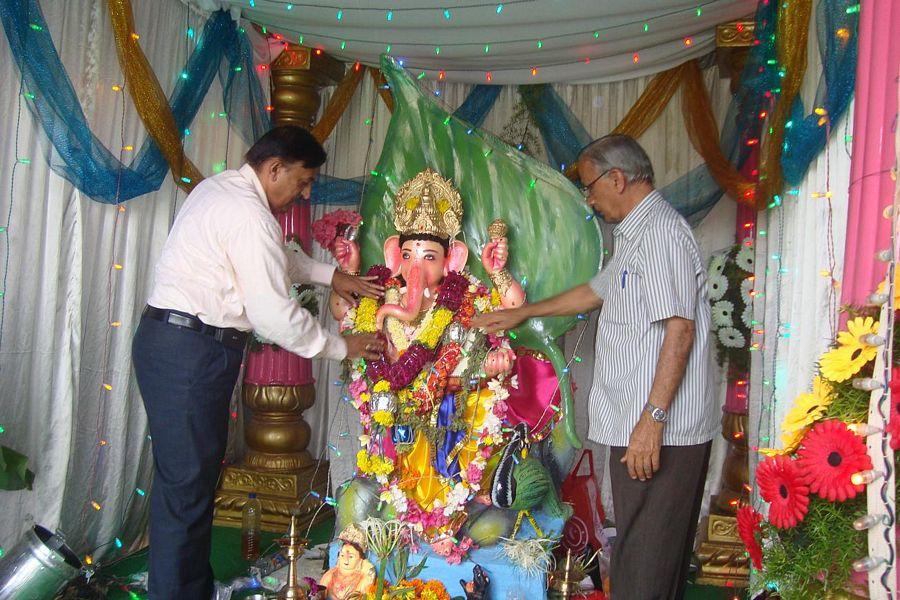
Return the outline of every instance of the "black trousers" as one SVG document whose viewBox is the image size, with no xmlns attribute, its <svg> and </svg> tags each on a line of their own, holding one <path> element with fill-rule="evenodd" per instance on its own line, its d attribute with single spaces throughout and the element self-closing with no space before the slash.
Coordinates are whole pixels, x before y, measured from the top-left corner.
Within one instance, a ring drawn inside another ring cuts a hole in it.
<svg viewBox="0 0 900 600">
<path fill-rule="evenodd" d="M 209 561 L 214 495 L 227 443 L 228 407 L 240 368 L 243 352 L 225 346 L 208 335 L 154 320 L 144 316 L 134 337 L 132 349 L 134 368 L 148 418 L 154 462 L 154 477 L 151 495 L 149 571 L 149 598 L 156 600 L 208 600 L 213 594 L 213 577 Z"/>
<path fill-rule="evenodd" d="M 702 500 L 712 442 L 690 446 L 662 446 L 659 471 L 649 480 L 630 479 L 626 465 L 619 462 L 626 452 L 624 447 L 610 447 L 610 476 L 616 525 L 616 536 L 611 559 L 610 585 L 614 600 L 680 600 L 683 596 Z"/>
</svg>

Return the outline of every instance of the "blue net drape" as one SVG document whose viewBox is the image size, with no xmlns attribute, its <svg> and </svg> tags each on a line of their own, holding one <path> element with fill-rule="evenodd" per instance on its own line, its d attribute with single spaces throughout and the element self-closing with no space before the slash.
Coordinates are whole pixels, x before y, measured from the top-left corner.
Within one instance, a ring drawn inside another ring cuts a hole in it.
<svg viewBox="0 0 900 600">
<path fill-rule="evenodd" d="M 154 141 L 148 137 L 130 165 L 123 165 L 91 131 L 70 79 L 63 66 L 49 33 L 47 24 L 36 0 L 4 0 L 0 5 L 0 16 L 12 55 L 16 61 L 26 88 L 35 97 L 27 103 L 52 143 L 55 154 L 50 160 L 50 167 L 92 199 L 106 203 L 122 202 L 159 189 L 169 168 Z M 181 132 L 191 123 L 215 75 L 219 73 L 225 93 L 224 103 L 229 121 L 244 139 L 251 142 L 270 127 L 262 92 L 255 74 L 249 43 L 244 34 L 225 11 L 218 11 L 208 19 L 198 42 L 184 69 L 188 79 L 181 79 L 170 97 L 170 107 Z"/>
<path fill-rule="evenodd" d="M 826 141 L 826 127 L 819 122 L 822 116 L 815 112 L 815 108 L 824 108 L 831 124 L 837 123 L 847 109 L 854 90 L 857 55 L 858 10 L 852 9 L 860 4 L 856 1 L 844 0 L 826 0 L 818 3 L 816 11 L 818 47 L 823 68 L 811 112 L 805 116 L 802 99 L 798 96 L 793 105 L 789 122 L 785 132 L 785 143 L 781 160 L 784 178 L 788 184 L 797 185 L 802 181 L 812 161 L 824 148 Z"/>
<path fill-rule="evenodd" d="M 579 151 L 591 141 L 591 136 L 551 86 L 547 84 L 519 86 L 519 93 L 538 125 L 547 154 L 549 163 L 556 168 L 563 170 L 576 161 Z"/>
</svg>

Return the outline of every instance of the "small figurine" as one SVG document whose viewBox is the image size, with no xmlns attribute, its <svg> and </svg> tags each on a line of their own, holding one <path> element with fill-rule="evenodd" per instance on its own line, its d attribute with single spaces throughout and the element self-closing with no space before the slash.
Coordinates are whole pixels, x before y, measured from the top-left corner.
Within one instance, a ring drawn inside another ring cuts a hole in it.
<svg viewBox="0 0 900 600">
<path fill-rule="evenodd" d="M 355 594 L 365 595 L 375 583 L 375 570 L 373 564 L 365 558 L 367 550 L 365 533 L 354 523 L 350 523 L 337 538 L 342 542 L 342 546 L 338 554 L 337 565 L 326 571 L 319 583 L 327 589 L 327 600 L 344 600 Z"/>
<path fill-rule="evenodd" d="M 485 600 L 487 597 L 487 590 L 490 583 L 490 578 L 481 566 L 476 564 L 473 568 L 473 580 L 468 582 L 464 580 L 460 580 L 460 584 L 463 588 L 466 596 L 466 600 Z"/>
</svg>

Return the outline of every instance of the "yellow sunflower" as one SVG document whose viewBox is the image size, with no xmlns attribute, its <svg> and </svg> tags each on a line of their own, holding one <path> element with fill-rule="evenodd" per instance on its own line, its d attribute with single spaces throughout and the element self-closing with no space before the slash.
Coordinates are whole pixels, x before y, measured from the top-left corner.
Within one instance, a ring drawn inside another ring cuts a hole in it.
<svg viewBox="0 0 900 600">
<path fill-rule="evenodd" d="M 758 448 L 758 452 L 763 455 L 769 457 L 781 455 L 791 455 L 795 453 L 799 447 L 808 429 L 802 428 L 792 432 L 783 432 L 781 436 L 782 448 Z"/>
<path fill-rule="evenodd" d="M 877 354 L 878 348 L 864 343 L 859 339 L 865 334 L 878 332 L 879 323 L 871 317 L 858 317 L 848 322 L 846 331 L 839 332 L 837 340 L 839 345 L 822 356 L 820 360 L 820 371 L 825 378 L 834 382 L 843 382 L 857 373 L 870 361 L 874 359 Z"/>
<path fill-rule="evenodd" d="M 823 416 L 832 401 L 831 390 L 829 385 L 822 377 L 816 376 L 813 381 L 812 391 L 798 395 L 791 409 L 784 418 L 781 427 L 783 435 L 782 440 L 786 435 L 789 437 L 799 430 L 805 429 Z"/>
</svg>

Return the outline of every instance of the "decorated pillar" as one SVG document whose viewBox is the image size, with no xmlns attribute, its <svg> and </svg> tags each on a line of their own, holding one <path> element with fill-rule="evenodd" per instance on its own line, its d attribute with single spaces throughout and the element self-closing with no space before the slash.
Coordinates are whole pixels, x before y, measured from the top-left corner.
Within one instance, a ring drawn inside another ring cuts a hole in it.
<svg viewBox="0 0 900 600">
<path fill-rule="evenodd" d="M 250 349 L 246 356 L 242 395 L 245 410 L 244 431 L 247 453 L 240 465 L 226 467 L 216 498 L 216 524 L 240 526 L 241 510 L 249 492 L 256 492 L 263 510 L 262 526 L 265 531 L 283 532 L 290 525 L 292 511 L 299 507 L 301 528 L 329 517 L 327 511 L 318 511 L 327 489 L 328 463 L 316 464 L 307 448 L 311 437 L 311 427 L 303 418 L 303 412 L 314 404 L 315 392 L 311 361 L 272 345 L 264 344 Z M 321 51 L 287 43 L 285 49 L 270 66 L 272 86 L 272 112 L 274 125 L 291 124 L 311 128 L 320 107 L 320 91 L 325 86 L 338 83 L 343 76 L 344 65 Z M 311 239 L 310 203 L 294 203 L 288 212 L 276 215 L 283 230 L 285 242 L 297 240 L 308 253 Z"/>
<path fill-rule="evenodd" d="M 890 247 L 890 220 L 883 218 L 883 212 L 892 202 L 894 187 L 892 172 L 895 162 L 892 140 L 897 123 L 898 97 L 898 71 L 900 67 L 900 46 L 896 39 L 900 26 L 900 7 L 895 0 L 872 0 L 863 4 L 860 12 L 853 129 L 853 156 L 851 162 L 846 244 L 844 254 L 844 272 L 841 284 L 841 305 L 865 304 L 867 298 L 885 277 L 885 263 L 875 259 L 876 253 Z"/>
<path fill-rule="evenodd" d="M 723 466 L 720 491 L 711 498 L 709 516 L 705 518 L 698 530 L 699 541 L 697 553 L 700 563 L 700 571 L 697 582 L 709 585 L 745 587 L 749 580 L 749 567 L 743 544 L 737 532 L 736 509 L 748 497 L 749 464 L 746 432 L 748 427 L 748 386 L 749 374 L 737 371 L 729 364 L 727 376 L 727 388 L 722 420 L 722 434 L 728 444 Z M 755 22 L 751 20 L 725 23 L 717 27 L 717 58 L 721 75 L 730 77 L 732 93 L 737 89 L 742 71 L 754 39 Z M 754 239 L 757 214 L 745 204 L 738 203 L 735 231 L 735 242 L 742 243 L 746 238 Z M 758 152 L 754 150 L 740 170 L 748 180 L 755 181 L 755 171 L 758 160 Z"/>
</svg>

